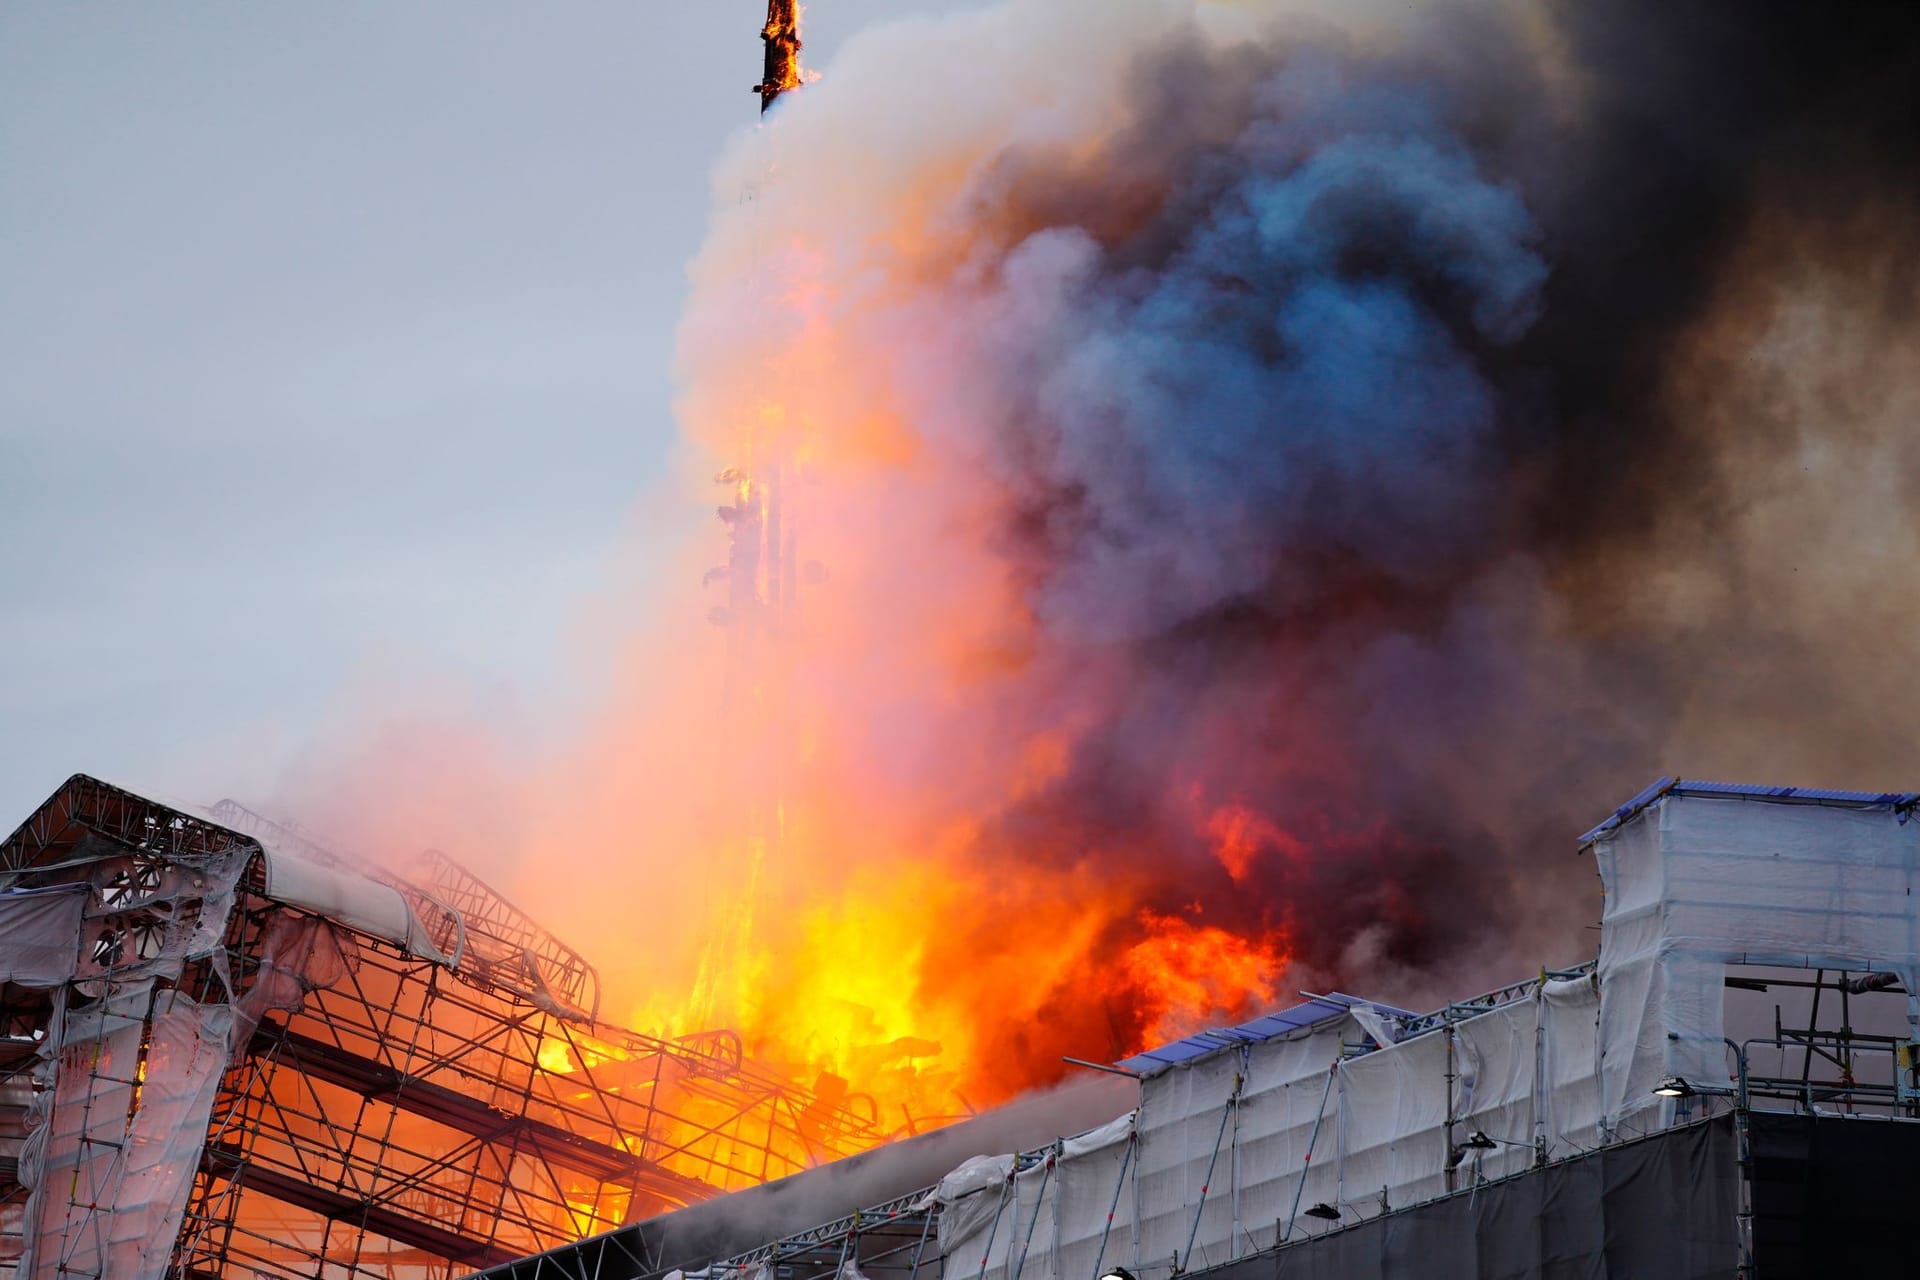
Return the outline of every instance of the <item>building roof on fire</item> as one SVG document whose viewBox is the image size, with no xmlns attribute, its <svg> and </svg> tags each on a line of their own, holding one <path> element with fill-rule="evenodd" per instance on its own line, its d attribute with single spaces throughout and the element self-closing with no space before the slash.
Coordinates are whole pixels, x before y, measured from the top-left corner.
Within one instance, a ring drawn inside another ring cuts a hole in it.
<svg viewBox="0 0 1920 1280">
<path fill-rule="evenodd" d="M 1270 1013 L 1237 1026 L 1206 1030 L 1128 1058 L 1115 1065 L 1123 1069 L 1140 1073 L 1154 1072 L 1244 1044 L 1256 1043 L 1278 1038 L 1345 1014 L 1355 1005 L 1373 1008 L 1390 1017 L 1405 1019 L 1416 1016 L 1410 1012 L 1341 993 L 1311 996 L 1305 1003 Z"/>
</svg>

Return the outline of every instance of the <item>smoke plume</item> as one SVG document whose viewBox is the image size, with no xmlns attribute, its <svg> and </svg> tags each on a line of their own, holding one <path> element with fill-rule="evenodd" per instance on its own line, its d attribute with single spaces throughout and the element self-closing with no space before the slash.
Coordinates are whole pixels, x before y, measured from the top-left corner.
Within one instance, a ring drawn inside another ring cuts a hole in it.
<svg viewBox="0 0 1920 1280">
<path fill-rule="evenodd" d="M 748 464 L 743 503 L 763 501 L 771 464 L 804 571 L 783 605 L 725 612 L 727 632 L 691 633 L 717 596 L 663 602 L 661 630 L 635 640 L 630 684 L 542 823 L 549 865 L 604 847 L 604 895 L 529 885 L 562 933 L 623 939 L 635 1020 L 741 1023 L 770 1056 L 977 1104 L 1059 1075 L 1059 1056 L 1112 1057 L 1325 983 L 1416 1003 L 1584 956 L 1598 904 L 1571 837 L 1661 772 L 1862 787 L 1912 785 L 1916 435 L 1916 21 L 1910 12 L 1602 1 L 1287 9 L 1145 0 L 1012 0 L 975 13 L 872 30 L 724 158 L 679 354 L 689 472 Z"/>
</svg>

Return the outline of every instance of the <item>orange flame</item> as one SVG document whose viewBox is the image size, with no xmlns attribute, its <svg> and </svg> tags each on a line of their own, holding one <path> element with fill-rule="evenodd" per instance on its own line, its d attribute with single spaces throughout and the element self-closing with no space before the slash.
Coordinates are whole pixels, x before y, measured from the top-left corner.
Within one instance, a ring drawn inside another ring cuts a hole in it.
<svg viewBox="0 0 1920 1280">
<path fill-rule="evenodd" d="M 570 769 L 536 865 L 558 866 L 624 832 L 630 873 L 588 896 L 548 876 L 522 887 L 532 906 L 601 963 L 612 1019 L 666 1037 L 730 1026 L 753 1058 L 895 1130 L 914 1131 L 1060 1077 L 1062 1054 L 1112 1060 L 1200 1027 L 1250 1015 L 1275 999 L 1293 954 L 1286 928 L 1206 917 L 1187 903 L 1251 884 L 1262 865 L 1299 856 L 1299 842 L 1246 805 L 1196 814 L 1185 849 L 1112 848 L 1142 837 L 1080 828 L 1047 814 L 1048 797 L 1082 766 L 1083 736 L 1100 709 L 1055 702 L 1053 674 L 1040 661 L 1026 583 L 993 548 L 1004 508 L 993 478 L 928 456 L 929 415 L 963 402 L 969 376 L 914 307 L 919 282 L 950 278 L 1009 226 L 963 226 L 947 214 L 949 193 L 984 157 L 954 140 L 886 171 L 884 188 L 859 164 L 835 169 L 833 209 L 798 203 L 760 150 L 742 157 L 755 198 L 721 210 L 721 225 L 692 270 L 696 303 L 683 331 L 681 420 L 701 470 L 725 484 L 724 539 L 760 539 L 758 557 L 715 567 L 721 532 L 704 540 L 656 634 L 631 648 L 630 690 Z M 767 91 L 799 84 L 796 6 L 778 1 L 769 10 Z M 1128 679 L 1092 653 L 1078 683 Z M 756 582 L 777 549 L 785 576 Z M 690 630 L 704 616 L 722 629 Z"/>
<path fill-rule="evenodd" d="M 1139 1048 L 1169 1041 L 1246 1013 L 1250 1004 L 1270 1005 L 1277 996 L 1276 981 L 1289 959 L 1283 939 L 1246 939 L 1216 927 L 1194 925 L 1179 918 L 1143 912 L 1140 917 L 1149 935 L 1125 951 L 1119 966 L 1125 985 L 1151 1019 Z"/>
</svg>

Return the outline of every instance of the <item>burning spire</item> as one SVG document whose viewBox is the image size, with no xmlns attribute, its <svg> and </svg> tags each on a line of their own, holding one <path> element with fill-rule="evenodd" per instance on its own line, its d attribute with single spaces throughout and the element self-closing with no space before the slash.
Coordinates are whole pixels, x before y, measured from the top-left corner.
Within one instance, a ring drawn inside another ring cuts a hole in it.
<svg viewBox="0 0 1920 1280">
<path fill-rule="evenodd" d="M 761 96 L 763 115 L 782 93 L 798 87 L 802 82 L 800 55 L 802 44 L 799 34 L 800 8 L 798 0 L 769 0 L 767 19 L 762 32 L 765 49 L 763 80 L 753 90 Z"/>
</svg>

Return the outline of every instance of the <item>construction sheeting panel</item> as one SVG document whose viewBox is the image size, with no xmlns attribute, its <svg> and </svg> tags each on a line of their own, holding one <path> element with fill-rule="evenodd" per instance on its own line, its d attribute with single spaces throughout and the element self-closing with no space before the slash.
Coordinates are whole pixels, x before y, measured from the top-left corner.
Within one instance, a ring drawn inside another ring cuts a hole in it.
<svg viewBox="0 0 1920 1280">
<path fill-rule="evenodd" d="M 1354 1019 L 1345 1017 L 1312 1035 L 1266 1045 L 1248 1058 L 1245 1087 L 1238 1110 L 1233 1159 L 1235 1214 L 1241 1224 L 1237 1253 L 1275 1242 L 1297 1197 L 1303 1208 L 1337 1194 L 1337 1080 L 1333 1067 L 1342 1055 L 1343 1041 L 1359 1034 Z M 1196 1242 L 1197 1254 L 1218 1260 L 1224 1248 L 1212 1237 Z M 1299 1187 L 1302 1170 L 1309 1170 L 1304 1191 Z M 1205 1128 L 1204 1116 L 1196 1124 Z"/>
<path fill-rule="evenodd" d="M 1314 1240 L 1242 1260 L 1208 1280 L 1345 1280 L 1361 1276 L 1390 1280 L 1578 1280 L 1625 1276 L 1640 1280 L 1721 1280 L 1737 1272 L 1738 1165 L 1736 1139 L 1725 1119 L 1626 1144 L 1432 1202 Z"/>
<path fill-rule="evenodd" d="M 139 1280 L 161 1277 L 169 1262 L 206 1134 L 207 1116 L 226 1064 L 231 1008 L 198 1004 L 182 994 L 135 988 L 63 1016 L 59 1030 L 59 1070 L 23 1159 L 22 1180 L 31 1190 L 26 1210 L 23 1276 L 36 1280 L 68 1280 L 77 1275 Z"/>
<path fill-rule="evenodd" d="M 1130 1251 L 1130 1231 L 1125 1225 L 1107 1229 L 1109 1213 L 1122 1223 L 1131 1221 L 1131 1207 L 1117 1203 L 1126 1189 L 1126 1175 L 1136 1154 L 1135 1116 L 1130 1114 L 1084 1136 L 1066 1140 L 1054 1179 L 1054 1246 L 1049 1263 L 1052 1275 L 1097 1275 L 1100 1268 Z M 1096 1224 L 1096 1230 L 1086 1231 L 1087 1224 Z"/>
<path fill-rule="evenodd" d="M 27 919 L 37 919 L 34 899 L 58 903 L 59 922 L 68 929 L 63 958 L 53 944 L 51 915 L 26 932 L 0 931 L 0 970 L 37 969 L 43 977 L 66 976 L 54 989 L 54 1012 L 34 1068 L 35 1087 L 20 1155 L 19 1181 L 27 1190 L 19 1274 L 31 1280 L 69 1280 L 78 1275 L 120 1280 L 159 1280 L 169 1263 L 206 1134 L 215 1091 L 227 1065 L 235 1011 L 225 1004 L 202 1004 L 161 984 L 178 979 L 188 960 L 217 952 L 250 847 L 236 846 L 189 864 L 164 862 L 143 850 L 125 850 L 99 860 L 75 895 L 12 893 L 0 898 Z M 82 904 L 74 915 L 67 896 Z"/>
<path fill-rule="evenodd" d="M 1895 804 L 1837 806 L 1675 793 L 1661 798 L 1595 840 L 1593 847 L 1607 890 L 1599 968 L 1602 990 L 1599 1080 L 1603 1126 L 1610 1136 L 1630 1136 L 1671 1123 L 1673 1104 L 1650 1093 L 1669 1074 L 1722 1085 L 1731 1074 L 1730 1052 L 1722 1042 L 1725 971 L 1729 963 L 1896 973 L 1908 992 L 1911 1035 L 1920 1040 L 1920 913 L 1913 894 L 1920 876 L 1920 827 Z"/>
<path fill-rule="evenodd" d="M 951 1275 L 980 1280 L 1095 1280 L 1100 1267 L 1120 1264 L 1141 1275 L 1216 1267 L 1335 1225 L 1302 1212 L 1318 1203 L 1339 1207 L 1345 1224 L 1530 1167 L 1541 1152 L 1556 1160 L 1596 1146 L 1598 1095 L 1592 1085 L 1599 999 L 1591 980 L 1538 983 L 1514 1001 L 1358 1057 L 1344 1055 L 1382 1023 L 1350 1014 L 1321 1021 L 1289 1038 L 1246 1044 L 1144 1078 L 1138 1115 L 1073 1141 L 1015 1175 L 1012 1156 L 973 1161 L 942 1183 L 941 1245 Z M 1466 1146 L 1476 1131 L 1492 1146 Z"/>
<path fill-rule="evenodd" d="M 1135 1261 L 1149 1259 L 1162 1263 L 1187 1256 L 1195 1216 L 1201 1220 L 1204 1245 L 1227 1235 L 1231 1224 L 1233 1120 L 1238 1109 L 1233 1103 L 1253 1054 L 1266 1046 L 1251 1046 L 1179 1067 L 1143 1081 L 1136 1168 L 1133 1172 L 1136 1209 Z"/>
</svg>

